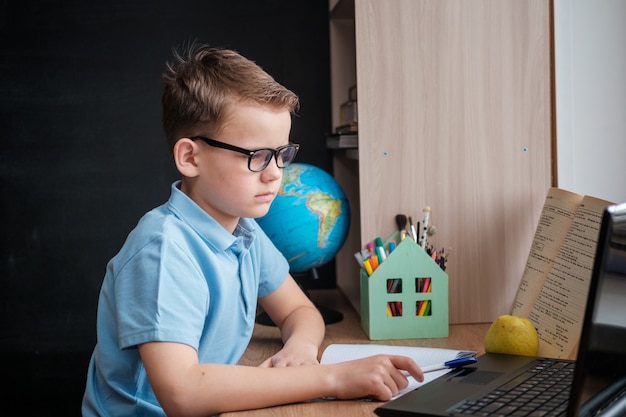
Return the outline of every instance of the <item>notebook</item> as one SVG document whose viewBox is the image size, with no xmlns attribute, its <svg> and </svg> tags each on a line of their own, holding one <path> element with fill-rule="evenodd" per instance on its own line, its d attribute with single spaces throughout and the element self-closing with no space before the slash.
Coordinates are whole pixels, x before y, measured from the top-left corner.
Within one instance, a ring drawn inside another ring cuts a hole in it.
<svg viewBox="0 0 626 417">
<path fill-rule="evenodd" d="M 474 358 L 477 352 L 473 351 L 431 347 L 401 346 L 374 344 L 355 344 L 351 343 L 345 344 L 340 343 L 336 344 L 331 344 L 326 347 L 320 359 L 320 364 L 331 364 L 354 360 L 380 354 L 406 356 L 411 358 L 423 368 L 442 364 L 448 361 L 469 358 Z M 413 390 L 421 385 L 431 381 L 435 379 L 439 376 L 447 373 L 448 370 L 437 370 L 424 373 L 424 382 L 418 382 L 413 377 L 408 378 L 408 386 L 400 391 L 394 398 L 401 396 Z"/>
<path fill-rule="evenodd" d="M 411 416 L 420 417 L 485 415 L 504 416 L 550 416 L 583 417 L 597 416 L 608 417 L 626 416 L 626 203 L 607 207 L 603 214 L 587 301 L 579 348 L 576 361 L 490 353 L 479 356 L 475 365 L 454 370 L 398 398 L 384 404 L 374 411 L 380 416 Z M 529 400 L 542 404 L 538 410 L 530 409 Z M 549 393 L 552 388 L 562 388 L 563 392 L 556 394 Z M 539 375 L 544 372 L 550 373 L 549 377 Z"/>
</svg>

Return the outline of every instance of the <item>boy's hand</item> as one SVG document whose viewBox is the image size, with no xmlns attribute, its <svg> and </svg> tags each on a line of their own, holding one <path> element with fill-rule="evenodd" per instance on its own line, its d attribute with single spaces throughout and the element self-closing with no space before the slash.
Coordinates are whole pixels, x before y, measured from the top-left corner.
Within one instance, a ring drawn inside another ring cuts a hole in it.
<svg viewBox="0 0 626 417">
<path fill-rule="evenodd" d="M 338 369 L 334 372 L 335 396 L 339 399 L 350 399 L 371 396 L 381 401 L 388 401 L 402 390 L 408 386 L 407 376 L 403 371 L 407 372 L 419 382 L 424 380 L 423 372 L 419 366 L 410 358 L 402 356 L 382 355 L 376 355 L 367 358 L 340 363 L 335 365 Z"/>
<path fill-rule="evenodd" d="M 318 350 L 314 344 L 302 343 L 287 343 L 283 348 L 274 355 L 263 362 L 259 367 L 281 367 L 298 366 L 320 364 L 317 358 Z"/>
</svg>

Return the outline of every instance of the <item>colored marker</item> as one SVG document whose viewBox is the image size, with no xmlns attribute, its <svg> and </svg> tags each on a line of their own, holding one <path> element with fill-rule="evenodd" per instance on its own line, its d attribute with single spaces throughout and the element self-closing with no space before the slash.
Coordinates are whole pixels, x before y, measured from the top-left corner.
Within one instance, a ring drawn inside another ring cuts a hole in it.
<svg viewBox="0 0 626 417">
<path fill-rule="evenodd" d="M 373 268 L 372 267 L 369 259 L 365 259 L 363 262 L 363 265 L 369 277 L 370 276 L 371 276 L 373 272 Z"/>
<path fill-rule="evenodd" d="M 379 263 L 385 260 L 386 258 L 386 253 L 383 245 L 382 240 L 379 236 L 375 240 L 375 253 L 378 255 L 379 259 Z"/>
<path fill-rule="evenodd" d="M 375 271 L 379 265 L 378 255 L 373 255 L 369 258 L 369 262 L 373 271 Z"/>
</svg>

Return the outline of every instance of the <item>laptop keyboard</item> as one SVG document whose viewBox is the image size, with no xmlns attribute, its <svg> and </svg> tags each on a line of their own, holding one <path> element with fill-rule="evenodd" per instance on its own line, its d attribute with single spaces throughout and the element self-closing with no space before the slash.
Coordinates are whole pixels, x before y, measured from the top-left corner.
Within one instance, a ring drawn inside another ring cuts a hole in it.
<svg viewBox="0 0 626 417">
<path fill-rule="evenodd" d="M 493 391 L 477 400 L 468 400 L 458 404 L 447 411 L 455 415 L 464 415 L 505 417 L 543 417 L 564 416 L 567 409 L 575 363 L 554 361 L 547 359 L 543 359 L 533 368 L 510 381 Z"/>
</svg>

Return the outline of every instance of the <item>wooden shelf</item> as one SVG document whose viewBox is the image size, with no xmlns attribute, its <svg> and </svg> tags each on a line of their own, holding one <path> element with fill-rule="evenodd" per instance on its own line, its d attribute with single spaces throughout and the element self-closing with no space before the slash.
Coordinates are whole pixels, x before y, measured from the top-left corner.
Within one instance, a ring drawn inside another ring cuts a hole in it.
<svg viewBox="0 0 626 417">
<path fill-rule="evenodd" d="M 331 0 L 330 16 L 332 125 L 339 125 L 339 108 L 347 99 L 350 86 L 358 86 L 359 147 L 357 160 L 334 153 L 333 174 L 349 196 L 352 218 L 348 239 L 337 256 L 337 284 L 358 311 L 359 307 L 359 269 L 353 254 L 376 236 L 389 236 L 395 229 L 395 214 L 403 213 L 421 222 L 423 208 L 430 205 L 437 232 L 431 242 L 452 252 L 447 271 L 450 278 L 450 323 L 486 322 L 509 311 L 524 268 L 547 190 L 551 185 L 552 120 L 551 115 L 551 23 L 548 3 L 532 0 L 504 0 L 496 3 L 486 0 L 468 3 L 444 0 L 382 2 L 378 0 Z"/>
</svg>

